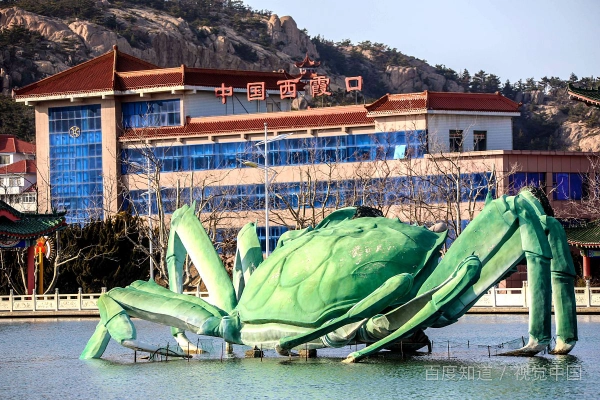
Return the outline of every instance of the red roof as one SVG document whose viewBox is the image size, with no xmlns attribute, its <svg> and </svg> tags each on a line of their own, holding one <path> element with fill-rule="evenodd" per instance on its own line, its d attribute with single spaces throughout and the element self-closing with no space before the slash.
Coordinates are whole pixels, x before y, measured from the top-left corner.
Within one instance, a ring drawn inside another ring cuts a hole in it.
<svg viewBox="0 0 600 400">
<path fill-rule="evenodd" d="M 62 94 L 70 94 L 105 91 L 112 91 L 114 88 L 114 81 L 115 73 L 154 69 L 158 68 L 157 66 L 122 52 L 118 51 L 117 46 L 113 46 L 113 50 L 105 54 L 66 70 L 19 89 L 15 91 L 15 98 L 34 97 L 41 97 Z"/>
<path fill-rule="evenodd" d="M 320 66 L 321 62 L 319 61 L 315 61 L 310 58 L 308 52 L 307 52 L 305 57 L 302 61 L 298 62 L 295 62 L 295 66 L 299 68 L 315 68 Z"/>
<path fill-rule="evenodd" d="M 167 69 L 158 69 L 147 71 L 126 72 L 122 73 L 117 72 L 115 75 L 115 89 L 120 90 L 132 90 L 150 87 L 173 86 L 179 86 L 183 85 L 183 76 L 181 68 L 171 68 Z"/>
<path fill-rule="evenodd" d="M 466 111 L 489 112 L 519 112 L 520 104 L 513 101 L 503 96 L 498 92 L 494 94 L 486 93 L 431 92 L 425 91 L 420 93 L 396 94 L 388 94 L 371 104 L 366 106 L 366 108 L 370 115 L 392 114 L 414 112 L 422 112 L 429 110 Z"/>
<path fill-rule="evenodd" d="M 33 160 L 22 160 L 20 161 L 6 165 L 0 167 L 0 175 L 11 174 L 20 174 L 24 173 L 31 174 L 36 174 L 37 170 L 36 169 L 36 162 Z"/>
<path fill-rule="evenodd" d="M 185 84 L 196 86 L 220 87 L 223 82 L 227 86 L 231 86 L 235 88 L 241 88 L 246 89 L 248 83 L 261 82 L 265 82 L 265 88 L 271 90 L 279 90 L 279 86 L 277 85 L 277 81 L 284 80 L 293 79 L 292 76 L 284 72 L 267 72 L 255 71 L 233 70 L 205 69 L 192 68 L 185 68 Z"/>
<path fill-rule="evenodd" d="M 5 134 L 0 134 L 0 153 L 20 153 L 35 154 L 36 149 L 35 145 L 17 138 L 13 135 Z"/>
<path fill-rule="evenodd" d="M 345 106 L 341 107 L 335 107 L 286 112 L 239 115 L 230 115 L 213 117 L 191 118 L 185 126 L 165 127 L 127 130 L 120 138 L 126 141 L 158 137 L 175 136 L 210 135 L 214 134 L 238 132 L 262 132 L 266 121 L 269 130 L 288 130 L 314 128 L 332 126 L 357 126 L 374 124 L 373 118 L 368 117 L 363 106 Z"/>
<path fill-rule="evenodd" d="M 120 51 L 115 45 L 112 51 L 15 91 L 15 98 L 45 97 L 49 96 L 99 92 L 125 91 L 153 87 L 166 87 L 187 85 L 198 86 L 219 87 L 223 84 L 237 88 L 247 89 L 247 83 L 260 82 L 265 82 L 267 89 L 280 90 L 277 81 L 294 78 L 285 72 L 269 72 L 188 68 L 184 66 L 173 68 L 161 68 Z"/>
</svg>

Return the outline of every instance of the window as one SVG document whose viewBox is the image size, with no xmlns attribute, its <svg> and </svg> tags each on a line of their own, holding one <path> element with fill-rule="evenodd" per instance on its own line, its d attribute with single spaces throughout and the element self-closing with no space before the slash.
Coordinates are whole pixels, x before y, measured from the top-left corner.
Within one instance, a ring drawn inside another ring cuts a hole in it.
<svg viewBox="0 0 600 400">
<path fill-rule="evenodd" d="M 449 133 L 449 151 L 452 152 L 462 152 L 463 150 L 463 131 L 461 130 L 450 130 Z"/>
<path fill-rule="evenodd" d="M 17 187 L 22 186 L 22 179 L 18 177 L 11 177 L 9 181 L 9 186 L 12 187 Z"/>
<path fill-rule="evenodd" d="M 91 218 L 101 218 L 103 214 L 102 143 L 101 120 L 101 109 L 100 104 L 92 105 L 50 108 L 48 112 L 49 120 L 49 162 L 52 167 L 50 171 L 50 181 L 52 204 L 55 209 L 68 211 L 66 218 L 68 223 L 82 223 L 87 221 Z M 78 134 L 72 135 L 75 130 Z M 70 129 L 74 127 L 79 129 Z"/>
<path fill-rule="evenodd" d="M 269 101 L 271 102 L 267 102 L 267 112 L 273 112 L 282 111 L 281 106 L 281 102 Z"/>
<path fill-rule="evenodd" d="M 292 138 L 269 143 L 269 166 L 301 165 L 309 163 L 370 161 L 388 159 L 422 158 L 425 152 L 424 131 L 419 131 L 405 132 L 389 132 L 369 134 L 332 136 L 302 139 Z M 230 142 L 226 143 L 203 144 L 154 148 L 154 155 L 161 164 L 161 172 L 167 172 L 236 168 L 240 166 L 236 159 L 242 159 L 264 163 L 263 149 L 248 142 Z M 146 165 L 146 158 L 139 149 L 124 149 L 121 153 L 121 170 L 123 174 L 144 173 L 144 169 L 134 165 Z M 101 149 L 96 149 L 98 155 Z"/>
<path fill-rule="evenodd" d="M 31 204 L 36 202 L 36 197 L 35 193 L 26 193 L 22 195 L 21 199 L 22 203 L 24 203 Z"/>
<path fill-rule="evenodd" d="M 474 144 L 473 149 L 475 151 L 483 151 L 487 150 L 487 145 L 486 141 L 487 131 L 486 131 L 477 130 L 473 131 Z"/>
<path fill-rule="evenodd" d="M 580 200 L 586 197 L 588 193 L 587 174 L 571 173 L 553 173 L 553 200 Z"/>
<path fill-rule="evenodd" d="M 125 128 L 155 127 L 158 126 L 177 126 L 181 125 L 180 105 L 180 99 L 173 100 L 163 100 L 139 102 L 122 103 L 123 124 Z"/>
<path fill-rule="evenodd" d="M 0 165 L 4 165 L 12 163 L 11 162 L 11 156 L 9 155 L 0 155 Z"/>
<path fill-rule="evenodd" d="M 534 186 L 540 188 L 545 192 L 546 182 L 546 173 L 540 172 L 518 172 L 509 176 L 509 194 L 514 195 L 518 193 L 520 189 L 526 186 Z"/>
</svg>

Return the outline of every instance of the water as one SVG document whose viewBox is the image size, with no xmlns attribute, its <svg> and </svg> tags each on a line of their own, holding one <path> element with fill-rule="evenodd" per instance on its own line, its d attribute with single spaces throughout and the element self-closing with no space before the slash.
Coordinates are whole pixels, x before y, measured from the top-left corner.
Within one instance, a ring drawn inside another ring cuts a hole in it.
<svg viewBox="0 0 600 400">
<path fill-rule="evenodd" d="M 203 346 L 210 350 L 210 354 L 196 357 L 189 362 L 181 359 L 164 362 L 140 360 L 144 354 L 138 353 L 138 362 L 134 363 L 133 351 L 111 342 L 102 360 L 81 361 L 77 358 L 97 324 L 97 319 L 58 319 L 0 320 L 0 399 L 74 399 L 83 398 L 121 399 L 204 398 L 232 399 L 251 398 L 263 399 L 276 398 L 343 399 L 388 398 L 454 398 L 493 399 L 517 398 L 546 399 L 584 397 L 589 399 L 598 397 L 597 381 L 600 376 L 600 316 L 578 316 L 580 342 L 569 356 L 543 355 L 531 358 L 495 357 L 496 348 L 491 347 L 489 358 L 487 346 L 526 336 L 528 319 L 526 315 L 466 315 L 456 324 L 442 329 L 430 329 L 426 332 L 434 342 L 433 354 L 403 359 L 399 357 L 375 357 L 356 364 L 347 365 L 340 362 L 350 352 L 350 348 L 319 350 L 319 357 L 315 359 L 281 357 L 268 350 L 263 360 L 243 358 L 244 346 L 234 346 L 235 358 L 226 358 L 221 362 L 222 339 L 201 338 Z M 139 338 L 152 343 L 165 345 L 170 338 L 168 328 L 136 320 Z M 451 345 L 450 358 L 447 349 L 449 340 Z"/>
</svg>

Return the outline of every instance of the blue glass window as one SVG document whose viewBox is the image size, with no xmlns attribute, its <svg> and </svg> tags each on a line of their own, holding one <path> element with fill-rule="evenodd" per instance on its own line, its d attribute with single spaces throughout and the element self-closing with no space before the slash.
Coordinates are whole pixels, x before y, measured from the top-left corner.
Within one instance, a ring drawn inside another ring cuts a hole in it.
<svg viewBox="0 0 600 400">
<path fill-rule="evenodd" d="M 456 199 L 456 188 L 453 176 L 437 175 L 428 176 L 375 178 L 370 180 L 317 181 L 309 183 L 301 182 L 273 183 L 270 188 L 270 193 L 275 194 L 269 197 L 269 207 L 276 210 L 292 209 L 305 205 L 317 208 L 324 206 L 334 208 L 339 208 L 350 205 L 360 205 L 364 204 L 375 207 L 413 202 L 444 203 L 449 199 Z M 264 184 L 249 184 L 230 186 L 212 186 L 194 189 L 191 193 L 189 188 L 182 189 L 179 198 L 182 203 L 189 203 L 195 199 L 202 212 L 209 212 L 215 210 L 232 211 L 255 210 L 264 210 Z M 488 181 L 490 173 L 461 174 L 461 201 L 465 202 L 469 200 L 484 201 L 488 192 Z M 148 201 L 146 190 L 131 190 L 125 199 L 134 212 L 142 215 L 148 212 Z M 161 191 L 165 212 L 172 213 L 178 207 L 175 203 L 177 196 L 176 189 L 168 188 Z M 155 193 L 151 199 L 153 215 L 157 213 Z"/>
<path fill-rule="evenodd" d="M 170 126 L 181 126 L 180 102 L 179 98 L 172 100 L 160 100 L 137 102 L 121 103 L 124 128 L 138 128 L 147 127 Z"/>
<path fill-rule="evenodd" d="M 333 162 L 349 162 L 400 159 L 414 157 L 422 158 L 425 152 L 424 131 L 412 131 L 410 132 L 390 132 L 356 135 L 344 135 L 303 139 L 291 138 L 268 143 L 269 166 L 281 166 Z M 165 147 L 158 147 L 153 149 L 155 156 L 160 163 L 162 172 L 170 172 L 235 168 L 240 166 L 238 158 L 264 164 L 264 148 L 260 148 L 249 142 L 233 142 Z M 122 153 L 122 174 L 143 173 L 141 169 L 133 166 L 147 163 L 141 149 L 125 149 Z"/>
<path fill-rule="evenodd" d="M 81 106 L 50 108 L 48 112 L 49 118 L 49 130 L 50 182 L 52 205 L 56 210 L 67 210 L 66 218 L 68 223 L 84 223 L 92 219 L 103 218 L 102 142 L 100 105 Z"/>
<path fill-rule="evenodd" d="M 571 173 L 553 173 L 553 200 L 580 200 L 586 197 L 588 193 L 587 174 Z"/>
<path fill-rule="evenodd" d="M 546 182 L 546 173 L 542 172 L 518 172 L 509 176 L 509 194 L 514 195 L 518 193 L 520 189 L 526 186 L 534 186 L 543 189 L 545 192 Z"/>
</svg>

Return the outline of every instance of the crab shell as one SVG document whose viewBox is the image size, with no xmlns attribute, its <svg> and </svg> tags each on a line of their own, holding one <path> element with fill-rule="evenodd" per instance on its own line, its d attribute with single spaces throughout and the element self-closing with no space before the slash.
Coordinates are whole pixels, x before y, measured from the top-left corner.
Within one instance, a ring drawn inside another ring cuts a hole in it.
<svg viewBox="0 0 600 400">
<path fill-rule="evenodd" d="M 446 238 L 446 232 L 436 233 L 422 227 L 409 225 L 393 219 L 378 217 L 372 218 L 345 219 L 334 224 L 326 224 L 286 242 L 275 250 L 254 272 L 246 285 L 236 308 L 243 324 L 255 324 L 279 322 L 300 327 L 316 327 L 342 314 L 374 291 L 390 278 L 401 273 L 407 273 L 413 276 L 413 288 L 408 294 L 390 306 L 396 306 L 413 297 L 420 285 L 437 265 L 440 249 Z"/>
</svg>

